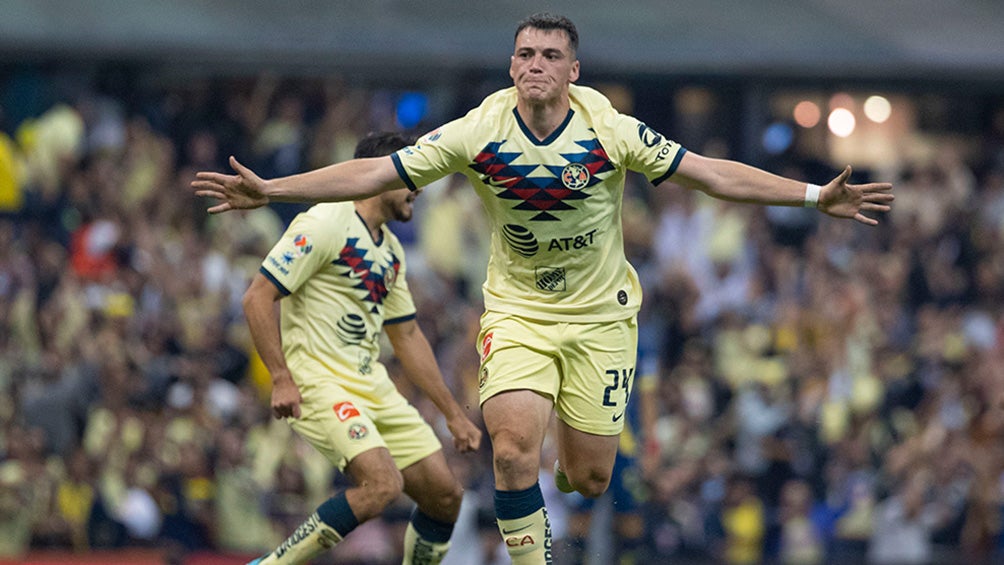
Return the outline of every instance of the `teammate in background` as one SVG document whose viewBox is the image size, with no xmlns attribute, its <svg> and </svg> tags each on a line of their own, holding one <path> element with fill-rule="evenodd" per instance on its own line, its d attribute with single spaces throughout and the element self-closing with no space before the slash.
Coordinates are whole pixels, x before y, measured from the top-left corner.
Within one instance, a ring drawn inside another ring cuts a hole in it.
<svg viewBox="0 0 1004 565">
<path fill-rule="evenodd" d="M 361 523 L 378 515 L 404 491 L 417 504 L 405 533 L 404 563 L 441 563 L 461 506 L 462 487 L 449 469 L 435 432 L 398 391 L 379 360 L 379 336 L 383 327 L 408 378 L 430 397 L 445 417 L 459 452 L 477 450 L 482 435 L 447 389 L 431 349 L 415 318 L 415 308 L 405 277 L 405 259 L 402 246 L 385 224 L 388 220 L 407 221 L 412 217 L 412 203 L 419 191 L 401 189 L 351 203 L 318 204 L 298 215 L 265 259 L 242 301 L 254 343 L 272 377 L 271 407 L 275 418 L 287 418 L 292 427 L 352 480 L 354 486 L 328 499 L 280 546 L 251 564 L 304 564 L 339 542 Z M 367 136 L 357 145 L 356 158 L 385 156 L 407 145 L 410 140 L 398 134 L 386 133 Z M 275 303 L 285 297 L 280 310 Z"/>
<path fill-rule="evenodd" d="M 600 496 L 609 485 L 634 370 L 641 289 L 637 275 L 625 258 L 620 216 L 626 171 L 643 173 L 653 184 L 699 190 L 719 199 L 768 205 L 812 206 L 831 216 L 876 224 L 867 214 L 887 211 L 893 198 L 889 183 L 849 184 L 850 166 L 822 187 L 782 177 L 734 161 L 708 158 L 688 151 L 631 116 L 619 114 L 600 92 L 573 84 L 579 77 L 578 32 L 566 17 L 537 14 L 518 23 L 509 70 L 515 85 L 488 96 L 478 107 L 388 157 L 351 160 L 305 173 L 265 181 L 232 158 L 235 175 L 200 171 L 192 185 L 197 194 L 222 199 L 209 213 L 262 206 L 271 201 L 335 201 L 360 199 L 408 186 L 411 190 L 454 172 L 465 172 L 484 203 L 492 234 L 492 248 L 484 290 L 485 306 L 478 346 L 481 353 L 480 396 L 483 417 L 492 445 L 496 486 L 495 509 L 500 532 L 514 563 L 548 563 L 551 558 L 549 527 L 538 478 L 541 449 L 552 409 L 558 414 L 558 483 L 587 497 Z"/>
</svg>

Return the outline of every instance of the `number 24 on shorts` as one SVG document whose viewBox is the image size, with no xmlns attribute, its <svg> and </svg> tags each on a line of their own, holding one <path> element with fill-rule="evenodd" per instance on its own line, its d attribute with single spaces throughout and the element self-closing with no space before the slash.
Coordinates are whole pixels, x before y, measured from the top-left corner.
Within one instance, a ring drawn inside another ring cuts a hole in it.
<svg viewBox="0 0 1004 565">
<path fill-rule="evenodd" d="M 634 372 L 634 367 L 620 370 L 608 370 L 604 373 L 612 378 L 612 383 L 604 387 L 604 392 L 602 406 L 616 407 L 618 403 L 611 399 L 611 395 L 615 393 L 618 388 L 622 388 L 624 393 L 624 401 L 623 405 L 626 409 L 630 393 L 630 382 Z M 623 413 L 614 416 L 614 421 L 619 420 Z"/>
</svg>

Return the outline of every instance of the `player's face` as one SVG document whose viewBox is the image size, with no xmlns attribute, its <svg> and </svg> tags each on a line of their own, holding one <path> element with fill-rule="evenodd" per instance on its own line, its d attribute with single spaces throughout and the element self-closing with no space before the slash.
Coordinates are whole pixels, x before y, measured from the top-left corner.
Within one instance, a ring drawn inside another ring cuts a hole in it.
<svg viewBox="0 0 1004 565">
<path fill-rule="evenodd" d="M 403 188 L 384 193 L 384 203 L 388 210 L 388 217 L 399 222 L 407 222 L 413 217 L 413 202 L 423 190 L 422 188 L 412 191 L 407 188 Z"/>
<path fill-rule="evenodd" d="M 522 30 L 516 38 L 514 54 L 511 58 L 510 74 L 521 98 L 533 102 L 548 102 L 567 95 L 568 84 L 577 80 L 579 73 L 579 64 L 569 44 L 567 32 L 560 30 L 545 30 L 529 27 Z"/>
</svg>

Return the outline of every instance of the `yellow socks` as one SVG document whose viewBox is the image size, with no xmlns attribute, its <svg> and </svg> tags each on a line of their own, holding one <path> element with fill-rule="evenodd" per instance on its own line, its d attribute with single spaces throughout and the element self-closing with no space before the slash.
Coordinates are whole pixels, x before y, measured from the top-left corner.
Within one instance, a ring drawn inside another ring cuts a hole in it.
<svg viewBox="0 0 1004 565">
<path fill-rule="evenodd" d="M 299 565 L 307 563 L 312 559 L 330 549 L 342 539 L 338 533 L 323 523 L 316 512 L 296 529 L 294 533 L 274 550 L 259 560 L 258 565 Z"/>
<path fill-rule="evenodd" d="M 495 506 L 498 526 L 508 553 L 514 565 L 546 565 L 552 563 L 551 533 L 550 526 L 539 483 L 523 491 L 495 491 Z"/>
<path fill-rule="evenodd" d="M 416 508 L 407 527 L 404 542 L 404 558 L 401 565 L 439 565 L 443 559 L 450 545 L 449 541 L 454 527 L 453 523 L 443 522 L 433 518 Z"/>
</svg>

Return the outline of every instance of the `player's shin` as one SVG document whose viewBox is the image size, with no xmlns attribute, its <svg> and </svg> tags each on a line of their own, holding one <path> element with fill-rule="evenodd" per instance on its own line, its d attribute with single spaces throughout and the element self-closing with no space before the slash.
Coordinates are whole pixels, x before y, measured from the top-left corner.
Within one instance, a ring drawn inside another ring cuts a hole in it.
<svg viewBox="0 0 1004 565">
<path fill-rule="evenodd" d="M 552 544 L 550 524 L 539 483 L 523 491 L 495 491 L 495 506 L 498 526 L 508 553 L 514 565 L 543 565 L 552 563 Z"/>
</svg>

